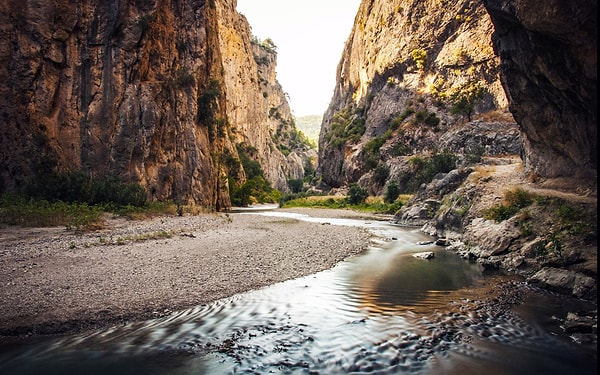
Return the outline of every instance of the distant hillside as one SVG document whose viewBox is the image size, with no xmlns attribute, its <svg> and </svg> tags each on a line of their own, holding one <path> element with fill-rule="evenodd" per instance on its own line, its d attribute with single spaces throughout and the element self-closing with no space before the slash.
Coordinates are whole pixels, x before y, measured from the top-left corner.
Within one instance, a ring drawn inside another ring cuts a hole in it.
<svg viewBox="0 0 600 375">
<path fill-rule="evenodd" d="M 322 119 L 322 115 L 309 115 L 307 116 L 295 117 L 295 121 L 297 129 L 299 130 L 311 140 L 318 144 L 319 135 Z"/>
</svg>

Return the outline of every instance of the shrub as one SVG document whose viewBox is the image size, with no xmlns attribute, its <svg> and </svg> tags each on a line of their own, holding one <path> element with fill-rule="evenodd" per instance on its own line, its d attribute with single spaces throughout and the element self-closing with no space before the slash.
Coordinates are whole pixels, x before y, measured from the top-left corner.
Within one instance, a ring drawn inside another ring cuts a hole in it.
<svg viewBox="0 0 600 375">
<path fill-rule="evenodd" d="M 426 157 L 415 156 L 409 159 L 409 164 L 411 167 L 411 172 L 401 175 L 399 181 L 402 192 L 411 193 L 416 192 L 423 183 L 428 183 L 439 173 L 447 173 L 455 168 L 457 159 L 459 157 L 445 149 L 442 153 L 435 152 L 432 156 Z"/>
<path fill-rule="evenodd" d="M 403 121 L 411 115 L 415 113 L 414 107 L 408 106 L 398 118 L 398 119 L 401 123 Z"/>
<path fill-rule="evenodd" d="M 268 202 L 276 202 L 278 198 L 276 199 L 270 195 L 275 191 L 271 187 L 269 182 L 263 176 L 256 176 L 239 185 L 234 182 L 230 183 L 230 198 L 233 206 L 247 206 L 255 202 L 263 203 Z"/>
<path fill-rule="evenodd" d="M 0 223 L 32 227 L 45 227 L 65 225 L 70 229 L 81 229 L 100 221 L 102 217 L 103 211 L 102 207 L 96 206 L 91 206 L 86 203 L 68 203 L 61 201 L 50 202 L 42 199 L 28 199 L 22 196 L 12 195 L 4 195 L 0 197 Z"/>
<path fill-rule="evenodd" d="M 441 120 L 437 116 L 434 112 L 430 112 L 426 109 L 418 110 L 415 114 L 415 121 L 413 121 L 417 124 L 423 123 L 430 126 L 435 127 L 439 124 Z"/>
<path fill-rule="evenodd" d="M 373 212 L 378 212 L 388 214 L 392 214 L 398 211 L 404 203 L 400 198 L 391 203 L 382 203 L 380 198 L 367 199 L 363 202 L 356 204 L 350 204 L 347 198 L 334 197 L 330 196 L 325 196 L 318 194 L 305 192 L 298 194 L 286 194 L 281 197 L 280 202 L 280 207 L 302 207 L 325 208 L 331 208 L 335 209 L 350 208 L 355 210 Z"/>
<path fill-rule="evenodd" d="M 350 106 L 349 106 L 335 113 L 331 121 L 331 125 L 326 137 L 327 141 L 329 141 L 332 146 L 338 148 L 343 147 L 348 142 L 358 142 L 366 130 L 364 118 L 357 114 L 353 114 Z"/>
<path fill-rule="evenodd" d="M 177 88 L 181 88 L 190 87 L 194 85 L 196 81 L 194 75 L 184 68 L 181 68 L 176 71 L 175 72 L 173 78 L 173 83 Z"/>
<path fill-rule="evenodd" d="M 435 113 L 431 112 L 430 111 L 424 121 L 424 123 L 430 126 L 434 127 L 438 126 L 441 120 L 439 119 Z"/>
<path fill-rule="evenodd" d="M 369 155 L 365 161 L 364 164 L 366 170 L 369 171 L 373 170 L 375 168 L 379 165 L 379 155 Z"/>
<path fill-rule="evenodd" d="M 450 103 L 451 101 L 450 113 L 454 115 L 459 114 L 466 115 L 468 120 L 471 121 L 472 114 L 477 103 L 479 101 L 483 98 L 488 91 L 480 82 L 474 81 L 469 81 L 453 91 L 450 95 Z"/>
<path fill-rule="evenodd" d="M 485 152 L 485 147 L 481 145 L 476 145 L 476 146 L 469 148 L 465 156 L 466 157 L 466 161 L 470 164 L 475 164 L 480 162 Z"/>
<path fill-rule="evenodd" d="M 455 168 L 458 157 L 453 153 L 445 149 L 442 153 L 435 153 L 429 158 L 426 167 L 427 172 L 428 170 L 428 175 L 432 178 L 439 173 L 445 173 L 449 172 Z"/>
<path fill-rule="evenodd" d="M 405 118 L 402 118 L 402 116 L 396 116 L 390 121 L 389 125 L 389 129 L 393 131 L 399 128 L 402 123 L 402 120 L 403 122 Z"/>
<path fill-rule="evenodd" d="M 283 155 L 287 157 L 291 152 L 290 148 L 287 145 L 283 144 L 279 143 L 281 144 L 277 144 L 277 148 L 280 150 Z"/>
<path fill-rule="evenodd" d="M 304 166 L 304 177 L 309 179 L 307 180 L 309 180 L 315 177 L 316 172 L 315 167 L 311 159 L 307 159 Z"/>
<path fill-rule="evenodd" d="M 535 196 L 528 191 L 520 188 L 504 192 L 504 198 L 502 203 L 493 206 L 485 210 L 484 211 L 484 217 L 489 220 L 495 220 L 496 222 L 500 222 L 509 219 L 522 209 L 532 204 L 534 201 Z"/>
<path fill-rule="evenodd" d="M 417 111 L 415 114 L 415 123 L 423 123 L 425 120 L 427 116 L 428 112 L 426 109 L 424 109 Z"/>
<path fill-rule="evenodd" d="M 229 191 L 232 205 L 237 206 L 247 206 L 255 202 L 263 203 L 270 202 L 277 202 L 280 198 L 281 193 L 277 190 L 272 188 L 270 184 L 266 179 L 260 163 L 250 157 L 258 152 L 256 148 L 242 143 L 236 145 L 241 162 L 247 178 L 245 182 L 240 184 L 235 178 L 230 176 L 229 181 L 230 190 Z"/>
<path fill-rule="evenodd" d="M 386 187 L 383 198 L 385 203 L 389 204 L 394 202 L 400 195 L 400 187 L 397 181 L 391 181 Z"/>
<path fill-rule="evenodd" d="M 368 155 L 371 155 L 378 154 L 381 147 L 382 147 L 386 140 L 384 137 L 377 137 L 372 139 L 363 146 L 363 152 Z"/>
<path fill-rule="evenodd" d="M 261 44 L 262 47 L 271 52 L 276 52 L 277 48 L 277 47 L 274 42 L 270 38 L 266 38 Z"/>
<path fill-rule="evenodd" d="M 238 144 L 236 146 L 241 163 L 244 170 L 247 178 L 251 179 L 258 176 L 264 176 L 264 173 L 260 164 L 260 163 L 252 159 L 250 156 L 258 152 L 257 148 L 244 144 Z"/>
<path fill-rule="evenodd" d="M 532 204 L 535 196 L 530 192 L 524 189 L 520 188 L 515 189 L 506 191 L 504 194 L 504 198 L 505 204 L 519 208 L 523 208 L 528 206 Z"/>
<path fill-rule="evenodd" d="M 118 177 L 114 177 L 104 180 L 100 180 L 94 189 L 94 199 L 90 204 L 99 204 L 103 203 L 110 204 L 114 204 L 119 207 L 131 205 L 130 206 L 138 207 L 143 206 L 146 202 L 146 192 L 138 183 L 128 183 L 122 182 Z"/>
<path fill-rule="evenodd" d="M 349 204 L 359 204 L 364 203 L 366 199 L 368 196 L 368 192 L 367 190 L 356 183 L 354 183 L 350 185 L 348 193 L 347 200 Z"/>
<path fill-rule="evenodd" d="M 421 49 L 415 49 L 411 51 L 411 56 L 417 67 L 420 70 L 424 69 L 426 62 L 427 58 L 427 54 L 425 50 Z"/>
<path fill-rule="evenodd" d="M 373 175 L 373 180 L 378 184 L 383 185 L 386 181 L 389 176 L 390 170 L 388 166 L 384 163 L 379 163 L 375 169 Z"/>
<path fill-rule="evenodd" d="M 287 183 L 292 193 L 298 193 L 302 191 L 303 187 L 303 179 L 288 179 Z"/>
<path fill-rule="evenodd" d="M 212 124 L 215 116 L 216 105 L 215 100 L 221 93 L 221 89 L 220 82 L 212 78 L 209 83 L 209 84 L 205 91 L 198 97 L 198 103 L 197 116 L 199 121 L 204 120 L 208 124 Z"/>
<path fill-rule="evenodd" d="M 500 204 L 489 208 L 484 211 L 484 215 L 485 219 L 490 220 L 494 220 L 497 222 L 501 222 L 508 219 L 516 214 L 520 210 L 514 206 L 508 206 Z"/>
<path fill-rule="evenodd" d="M 404 156 L 412 154 L 412 149 L 407 145 L 403 143 L 399 143 L 395 145 L 394 145 L 391 150 L 391 155 L 394 156 Z"/>
<path fill-rule="evenodd" d="M 90 175 L 79 171 L 60 173 L 51 173 L 38 175 L 25 186 L 24 193 L 26 197 L 45 200 L 51 202 L 84 203 L 90 205 L 110 205 L 115 207 L 130 206 L 140 207 L 145 205 L 147 198 L 146 192 L 138 183 L 126 182 L 117 176 L 102 178 L 94 178 Z"/>
</svg>

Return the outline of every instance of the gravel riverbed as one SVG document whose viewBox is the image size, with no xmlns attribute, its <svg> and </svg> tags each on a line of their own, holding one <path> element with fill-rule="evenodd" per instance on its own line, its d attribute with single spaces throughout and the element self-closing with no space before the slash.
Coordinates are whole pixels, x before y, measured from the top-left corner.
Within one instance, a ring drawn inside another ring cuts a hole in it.
<svg viewBox="0 0 600 375">
<path fill-rule="evenodd" d="M 40 228 L 0 227 L 0 337 L 72 333 L 166 315 L 173 311 L 184 309 L 283 281 L 308 275 L 330 268 L 343 259 L 366 250 L 372 236 L 366 229 L 301 221 L 293 218 L 272 217 L 245 213 L 216 213 L 193 216 L 167 216 L 144 220 L 109 219 L 104 229 L 85 233 L 75 233 L 64 228 Z M 315 217 L 338 218 L 370 218 L 360 213 L 347 210 L 287 209 L 286 212 L 307 213 Z"/>
</svg>

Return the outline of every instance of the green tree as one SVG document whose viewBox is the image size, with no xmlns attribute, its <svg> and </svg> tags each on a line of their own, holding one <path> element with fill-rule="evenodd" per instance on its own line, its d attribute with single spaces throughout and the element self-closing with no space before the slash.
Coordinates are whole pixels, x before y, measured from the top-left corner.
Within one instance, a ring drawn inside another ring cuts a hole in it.
<svg viewBox="0 0 600 375">
<path fill-rule="evenodd" d="M 213 79 L 211 79 L 207 87 L 203 93 L 199 96 L 197 101 L 198 107 L 197 111 L 198 121 L 202 123 L 208 124 L 212 124 L 215 119 L 215 113 L 217 109 L 217 103 L 216 99 L 221 95 L 221 90 L 220 81 Z"/>
<path fill-rule="evenodd" d="M 288 186 L 292 192 L 293 193 L 299 193 L 302 191 L 303 187 L 303 179 L 288 179 L 287 182 Z"/>
<path fill-rule="evenodd" d="M 271 38 L 267 38 L 262 42 L 262 46 L 266 48 L 268 50 L 274 52 L 277 50 L 277 47 Z"/>
<path fill-rule="evenodd" d="M 400 187 L 397 181 L 391 181 L 387 186 L 385 190 L 383 200 L 384 198 L 384 202 L 389 204 L 394 202 L 400 195 Z"/>
<path fill-rule="evenodd" d="M 376 167 L 373 174 L 373 180 L 377 183 L 381 185 L 383 185 L 387 179 L 390 173 L 390 170 L 388 166 L 384 163 L 379 163 Z"/>
<path fill-rule="evenodd" d="M 480 82 L 474 81 L 470 81 L 465 83 L 455 90 L 450 95 L 450 103 L 451 101 L 450 113 L 454 115 L 459 114 L 466 115 L 469 122 L 470 121 L 476 104 L 483 98 L 488 91 Z"/>
<path fill-rule="evenodd" d="M 364 203 L 366 199 L 368 196 L 368 192 L 367 190 L 356 183 L 352 183 L 349 188 L 347 200 L 349 204 L 359 204 Z"/>
</svg>

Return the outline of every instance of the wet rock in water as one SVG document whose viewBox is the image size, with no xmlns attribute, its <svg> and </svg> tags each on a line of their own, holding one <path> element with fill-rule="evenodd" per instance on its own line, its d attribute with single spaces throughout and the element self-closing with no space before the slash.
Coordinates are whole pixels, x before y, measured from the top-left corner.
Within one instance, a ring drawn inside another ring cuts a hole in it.
<svg viewBox="0 0 600 375">
<path fill-rule="evenodd" d="M 412 254 L 413 257 L 423 259 L 433 259 L 434 257 L 434 253 L 432 252 L 419 252 L 421 253 L 416 253 Z"/>
<path fill-rule="evenodd" d="M 441 246 L 448 246 L 452 243 L 451 242 L 449 239 L 445 238 L 438 238 L 435 242 L 436 245 Z"/>
<path fill-rule="evenodd" d="M 488 258 L 479 258 L 477 259 L 477 263 L 481 265 L 485 270 L 497 270 L 500 268 L 501 264 L 501 260 L 497 257 L 490 257 Z"/>
<path fill-rule="evenodd" d="M 597 312 L 589 313 L 586 315 L 570 312 L 569 312 L 563 326 L 564 331 L 568 333 L 597 333 Z"/>
</svg>

